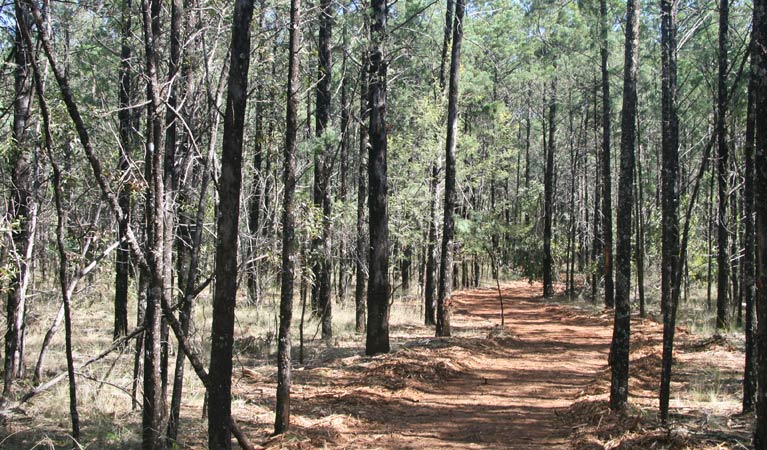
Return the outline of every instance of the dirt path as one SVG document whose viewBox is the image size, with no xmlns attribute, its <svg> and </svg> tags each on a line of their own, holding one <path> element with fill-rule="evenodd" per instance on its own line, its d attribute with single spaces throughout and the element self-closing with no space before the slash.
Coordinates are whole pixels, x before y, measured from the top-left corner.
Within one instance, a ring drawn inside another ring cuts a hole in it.
<svg viewBox="0 0 767 450">
<path fill-rule="evenodd" d="M 453 337 L 449 339 L 431 338 L 428 329 L 406 330 L 396 352 L 374 358 L 342 355 L 317 367 L 297 371 L 294 392 L 294 421 L 297 447 L 418 449 L 457 448 L 502 448 L 507 449 L 566 448 L 571 429 L 558 417 L 581 390 L 605 367 L 611 330 L 602 321 L 575 313 L 573 309 L 548 304 L 539 298 L 540 287 L 523 282 L 504 285 L 506 328 L 501 330 L 497 291 L 489 289 L 460 292 L 454 296 Z M 289 437 L 273 445 L 289 445 Z"/>
</svg>

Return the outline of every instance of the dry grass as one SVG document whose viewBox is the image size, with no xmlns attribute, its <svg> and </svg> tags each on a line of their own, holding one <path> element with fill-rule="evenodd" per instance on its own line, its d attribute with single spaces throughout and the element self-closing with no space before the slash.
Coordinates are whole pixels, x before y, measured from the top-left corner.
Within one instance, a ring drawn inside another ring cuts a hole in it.
<svg viewBox="0 0 767 450">
<path fill-rule="evenodd" d="M 78 372 L 78 403 L 83 437 L 79 445 L 89 448 L 135 449 L 140 443 L 141 406 L 133 403 L 130 395 L 133 379 L 134 349 L 131 345 Z M 4 411 L 0 417 L 0 449 L 67 448 L 71 447 L 68 390 L 66 380 L 34 398 L 15 411 Z M 95 278 L 75 295 L 73 303 L 73 341 L 76 367 L 111 345 L 113 317 L 111 272 Z M 241 296 L 236 315 L 235 374 L 250 367 L 270 371 L 273 364 L 276 343 L 278 291 L 265 292 L 261 305 L 251 305 Z M 339 304 L 334 303 L 334 339 L 330 347 L 319 339 L 319 320 L 307 312 L 305 328 L 306 363 L 315 362 L 335 349 L 352 348 L 359 343 L 361 337 L 354 332 L 355 315 L 352 297 Z M 33 387 L 31 377 L 43 338 L 59 307 L 54 285 L 47 291 L 37 286 L 38 290 L 48 293 L 33 298 L 30 305 L 25 359 L 28 377 L 17 381 L 15 391 L 18 396 Z M 177 448 L 197 447 L 205 425 L 201 415 L 205 390 L 187 363 L 185 377 L 181 435 L 192 440 L 177 442 Z M 192 341 L 205 362 L 209 356 L 208 338 L 212 309 L 210 298 L 212 293 L 208 289 L 196 302 Z M 401 297 L 392 304 L 391 325 L 405 327 L 420 324 L 420 305 L 410 297 Z M 63 323 L 49 347 L 43 372 L 43 382 L 65 370 Z M 294 358 L 298 355 L 298 330 L 301 308 L 297 298 L 294 305 Z M 170 361 L 171 377 L 176 355 L 175 340 L 171 338 Z M 136 310 L 136 296 L 131 292 L 129 311 Z M 135 327 L 135 313 L 129 316 L 129 328 Z M 239 398 L 234 398 L 234 408 L 238 409 Z M 0 317 L 0 329 L 5 329 L 4 322 Z M 271 415 L 271 407 L 264 411 Z"/>
</svg>

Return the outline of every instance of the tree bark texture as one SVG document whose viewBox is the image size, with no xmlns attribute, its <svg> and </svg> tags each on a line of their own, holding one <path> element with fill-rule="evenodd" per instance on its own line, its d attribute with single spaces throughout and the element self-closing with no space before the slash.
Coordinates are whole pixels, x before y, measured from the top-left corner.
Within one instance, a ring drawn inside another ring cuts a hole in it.
<svg viewBox="0 0 767 450">
<path fill-rule="evenodd" d="M 625 42 L 625 56 L 623 98 L 619 192 L 617 213 L 616 272 L 616 282 L 614 324 L 611 351 L 611 380 L 610 407 L 614 410 L 622 409 L 627 405 L 628 395 L 630 325 L 630 292 L 631 234 L 632 221 L 635 141 L 637 98 L 638 41 L 639 29 L 639 0 L 627 0 L 627 7 Z"/>
<path fill-rule="evenodd" d="M 546 153 L 544 173 L 544 216 L 543 239 L 543 296 L 548 298 L 554 296 L 553 280 L 554 276 L 553 272 L 554 266 L 551 249 L 553 212 L 554 176 L 554 155 L 556 151 L 556 114 L 557 104 L 556 77 L 551 83 L 551 91 L 549 101 L 549 137 Z"/>
<path fill-rule="evenodd" d="M 219 200 L 215 262 L 216 283 L 213 301 L 213 317 L 211 333 L 210 383 L 208 387 L 209 404 L 208 437 L 209 449 L 231 449 L 231 396 L 232 352 L 237 285 L 238 229 L 242 175 L 242 153 L 248 74 L 250 59 L 250 24 L 254 6 L 252 0 L 236 0 L 233 19 L 231 43 L 231 55 L 224 122 L 223 147 L 219 183 Z"/>
<path fill-rule="evenodd" d="M 300 0 L 291 0 L 290 17 L 289 57 L 286 122 L 283 181 L 285 187 L 282 216 L 283 238 L 280 302 L 280 315 L 277 362 L 278 370 L 275 415 L 275 434 L 285 433 L 290 427 L 291 347 L 291 339 L 290 328 L 292 316 L 292 310 L 296 247 L 293 203 L 296 181 L 296 162 L 298 123 L 297 119 L 299 76 Z"/>
<path fill-rule="evenodd" d="M 755 300 L 757 316 L 756 352 L 757 362 L 756 423 L 753 444 L 755 448 L 767 448 L 767 0 L 755 0 L 753 16 L 753 69 L 755 99 L 756 133 L 754 164 L 754 201 L 756 217 L 756 291 Z"/>
<path fill-rule="evenodd" d="M 385 0 L 371 0 L 370 6 L 371 26 L 370 24 L 371 44 L 369 55 L 369 101 L 370 119 L 368 132 L 369 140 L 368 165 L 369 191 L 368 196 L 370 242 L 369 247 L 369 276 L 367 298 L 367 321 L 366 354 L 371 355 L 389 352 L 389 303 L 390 289 L 388 275 L 389 264 L 388 243 L 388 196 L 387 173 L 387 135 L 386 114 L 387 64 L 384 53 L 388 8 Z"/>
<path fill-rule="evenodd" d="M 608 37 L 609 26 L 607 12 L 607 0 L 600 0 L 600 56 L 601 60 L 602 118 L 601 180 L 602 208 L 601 239 L 600 246 L 603 252 L 602 257 L 602 266 L 604 277 L 604 303 L 606 307 L 612 308 L 614 304 L 613 255 L 611 169 L 611 107 L 608 58 L 609 58 Z"/>
<path fill-rule="evenodd" d="M 717 266 L 716 329 L 720 330 L 725 328 L 729 325 L 728 310 L 728 290 L 729 268 L 728 243 L 729 233 L 727 221 L 728 195 L 728 165 L 729 151 L 727 141 L 726 115 L 727 111 L 728 34 L 729 18 L 729 0 L 719 0 L 719 40 L 718 63 L 717 106 L 717 146 L 718 150 L 717 167 L 718 202 L 717 217 Z"/>
<path fill-rule="evenodd" d="M 451 336 L 451 297 L 455 223 L 454 215 L 457 204 L 456 179 L 456 143 L 458 127 L 458 94 L 461 48 L 463 33 L 463 21 L 465 6 L 464 0 L 456 0 L 449 80 L 448 95 L 448 112 L 446 142 L 445 177 L 445 194 L 443 228 L 437 300 L 437 317 L 436 332 L 437 336 Z"/>
<path fill-rule="evenodd" d="M 680 283 L 679 216 L 679 184 L 678 180 L 679 166 L 678 153 L 679 137 L 677 109 L 676 36 L 677 29 L 676 18 L 676 2 L 672 0 L 661 0 L 662 98 L 662 244 L 661 267 L 661 302 L 663 306 L 663 342 L 662 365 L 659 399 L 661 421 L 666 422 L 668 419 L 675 325 Z"/>
</svg>

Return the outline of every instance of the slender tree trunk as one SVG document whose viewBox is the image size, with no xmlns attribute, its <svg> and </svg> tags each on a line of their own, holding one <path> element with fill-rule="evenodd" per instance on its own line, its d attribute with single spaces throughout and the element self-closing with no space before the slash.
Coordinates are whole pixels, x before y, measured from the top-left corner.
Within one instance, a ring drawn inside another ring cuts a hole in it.
<svg viewBox="0 0 767 450">
<path fill-rule="evenodd" d="M 617 215 L 615 317 L 611 351 L 611 383 L 610 406 L 612 410 L 624 409 L 628 400 L 629 353 L 630 331 L 630 288 L 631 236 L 633 199 L 634 157 L 637 97 L 638 36 L 639 32 L 639 0 L 627 0 L 627 8 L 625 42 L 625 54 L 623 104 L 621 130 L 621 149 L 619 191 Z"/>
<path fill-rule="evenodd" d="M 425 325 L 436 325 L 435 319 L 436 299 L 435 297 L 437 261 L 437 231 L 438 223 L 437 212 L 438 194 L 437 190 L 438 186 L 439 167 L 436 163 L 432 163 L 429 183 L 430 195 L 429 223 L 427 249 L 426 275 L 425 286 Z"/>
<path fill-rule="evenodd" d="M 635 193 L 636 201 L 636 242 L 635 255 L 637 275 L 637 288 L 639 300 L 640 313 L 640 317 L 646 318 L 645 281 L 644 273 L 645 265 L 645 229 L 644 216 L 642 213 L 644 206 L 644 181 L 642 159 L 642 151 L 639 114 L 637 114 L 637 151 Z"/>
<path fill-rule="evenodd" d="M 135 401 L 132 405 L 141 404 L 141 396 L 138 388 L 142 381 L 143 367 L 143 361 L 144 337 L 145 331 L 142 331 L 136 339 L 134 354 L 133 380 L 131 392 L 131 396 Z M 137 291 L 137 311 L 136 320 L 137 326 L 146 326 L 146 314 L 147 296 L 149 285 L 149 276 L 145 267 L 139 267 L 139 273 Z"/>
<path fill-rule="evenodd" d="M 332 73 L 331 50 L 333 11 L 330 0 L 320 0 L 319 16 L 318 67 L 316 94 L 315 132 L 322 150 L 315 152 L 314 162 L 315 168 L 313 194 L 314 206 L 322 210 L 322 234 L 313 240 L 313 253 L 315 257 L 313 294 L 322 322 L 322 339 L 332 339 L 331 268 L 331 210 L 330 181 L 332 144 L 323 138 L 330 123 L 331 101 L 331 77 Z"/>
<path fill-rule="evenodd" d="M 286 432 L 290 425 L 291 348 L 291 335 L 290 330 L 292 315 L 293 292 L 295 273 L 294 255 L 296 246 L 293 201 L 296 184 L 296 161 L 298 124 L 297 120 L 299 72 L 300 12 L 300 0 L 291 0 L 290 15 L 289 63 L 288 72 L 287 101 L 283 181 L 285 187 L 283 199 L 282 224 L 283 234 L 280 303 L 280 316 L 277 359 L 278 371 L 275 416 L 275 435 Z"/>
<path fill-rule="evenodd" d="M 370 7 L 371 26 L 370 24 L 371 43 L 369 54 L 369 108 L 370 112 L 368 165 L 369 193 L 368 197 L 370 242 L 369 247 L 369 280 L 367 296 L 367 321 L 366 354 L 371 355 L 389 352 L 389 303 L 390 289 L 388 275 L 389 264 L 388 245 L 388 196 L 387 173 L 387 132 L 386 115 L 387 69 L 384 52 L 387 16 L 387 4 L 385 0 L 371 0 Z"/>
<path fill-rule="evenodd" d="M 12 249 L 9 253 L 14 266 L 8 284 L 6 310 L 7 328 L 5 336 L 4 379 L 3 397 L 11 395 L 13 382 L 17 378 L 23 376 L 24 369 L 23 354 L 26 317 L 26 291 L 29 283 L 31 258 L 34 244 L 37 208 L 33 193 L 34 161 L 34 139 L 32 135 L 34 129 L 31 118 L 32 86 L 33 77 L 30 64 L 31 50 L 24 41 L 19 24 L 29 30 L 30 21 L 28 13 L 17 0 L 15 7 L 16 27 L 14 31 L 14 93 L 12 131 L 13 146 L 8 155 L 12 188 L 8 199 L 7 222 L 19 224 L 11 231 Z"/>
<path fill-rule="evenodd" d="M 130 105 L 132 96 L 131 81 L 131 65 L 132 51 L 130 43 L 132 15 L 131 6 L 131 0 L 124 0 L 122 7 L 120 73 L 119 97 L 118 113 L 120 148 L 118 158 L 118 166 L 123 178 L 130 172 L 129 159 L 133 149 L 134 140 L 132 112 Z M 130 196 L 131 192 L 130 185 L 124 184 L 120 187 L 118 197 L 120 206 L 124 213 L 122 219 L 118 225 L 118 239 L 121 243 L 116 256 L 115 276 L 114 321 L 113 339 L 125 336 L 128 331 L 128 299 L 130 260 L 130 250 L 126 237 L 127 229 L 130 222 L 131 201 Z"/>
<path fill-rule="evenodd" d="M 678 181 L 679 165 L 678 157 L 679 137 L 677 106 L 677 83 L 676 48 L 677 16 L 676 3 L 672 0 L 661 0 L 662 99 L 662 244 L 661 267 L 661 298 L 664 330 L 661 379 L 659 396 L 661 421 L 665 423 L 668 419 L 675 324 L 679 293 L 681 272 L 679 238 L 679 185 Z"/>
<path fill-rule="evenodd" d="M 455 0 L 446 0 L 445 22 L 443 36 L 443 43 L 441 52 L 439 80 L 440 84 L 440 88 L 443 92 L 446 84 L 445 70 L 446 70 L 448 50 L 450 47 L 453 22 L 453 15 L 455 7 Z"/>
<path fill-rule="evenodd" d="M 207 191 L 211 175 L 211 171 L 207 168 L 214 156 L 216 139 L 211 139 L 209 143 L 208 154 L 198 171 L 202 172 L 202 179 L 199 186 L 199 196 L 197 206 L 197 214 L 193 225 L 190 219 L 181 218 L 181 221 L 184 225 L 183 240 L 188 239 L 191 243 L 191 249 L 178 252 L 179 268 L 179 286 L 183 289 L 180 301 L 181 305 L 179 316 L 181 330 L 185 337 L 189 335 L 189 330 L 191 325 L 195 292 L 197 288 L 200 254 L 206 207 Z M 170 415 L 168 420 L 167 435 L 168 440 L 172 442 L 177 438 L 179 423 L 181 400 L 183 390 L 185 350 L 179 346 L 177 353 L 171 402 Z M 219 120 L 217 115 L 213 125 L 214 133 L 219 125 Z M 178 246 L 187 245 L 182 242 Z"/>
<path fill-rule="evenodd" d="M 553 275 L 554 266 L 551 249 L 553 210 L 554 172 L 554 155 L 556 151 L 556 120 L 557 98 L 557 83 L 555 77 L 551 84 L 551 91 L 549 101 L 549 137 L 545 160 L 544 179 L 544 218 L 543 241 L 543 296 L 548 298 L 554 295 L 553 281 L 554 273 Z"/>
<path fill-rule="evenodd" d="M 43 120 L 45 139 L 44 138 L 46 152 L 53 171 L 53 177 L 54 197 L 57 217 L 56 238 L 59 255 L 59 281 L 63 302 L 65 329 L 65 350 L 69 388 L 69 407 L 73 441 L 77 441 L 80 436 L 80 424 L 77 406 L 77 394 L 74 363 L 72 349 L 72 326 L 70 278 L 68 267 L 69 265 L 65 242 L 65 225 L 67 217 L 63 204 L 63 198 L 61 180 L 61 172 L 53 154 L 53 141 L 49 110 L 44 96 L 43 81 L 37 62 L 30 58 L 29 62 L 34 74 L 34 81 L 40 110 Z M 18 21 L 19 27 L 18 31 L 23 35 L 25 48 L 33 48 L 27 20 Z"/>
<path fill-rule="evenodd" d="M 359 126 L 359 146 L 358 165 L 356 230 L 357 234 L 356 245 L 355 294 L 355 331 L 361 333 L 365 331 L 366 318 L 365 287 L 367 276 L 366 262 L 367 258 L 367 240 L 365 225 L 365 200 L 367 196 L 366 181 L 367 169 L 365 158 L 368 151 L 368 131 L 366 123 L 369 114 L 368 97 L 368 70 L 366 58 L 363 57 L 359 75 L 360 97 Z M 367 23 L 363 34 L 367 35 Z"/>
<path fill-rule="evenodd" d="M 164 413 L 164 401 L 161 377 L 161 315 L 161 301 L 166 292 L 166 282 L 164 242 L 164 214 L 163 145 L 163 122 L 161 112 L 161 97 L 158 76 L 158 58 L 160 30 L 160 2 L 156 0 L 143 0 L 142 5 L 145 49 L 148 104 L 147 102 L 146 179 L 148 184 L 146 205 L 148 258 L 150 282 L 146 310 L 146 329 L 144 335 L 144 358 L 142 441 L 142 449 L 149 450 L 163 448 L 162 430 L 162 421 Z"/>
<path fill-rule="evenodd" d="M 727 112 L 727 87 L 728 53 L 729 0 L 720 0 L 719 7 L 719 37 L 717 107 L 717 146 L 718 150 L 717 169 L 718 201 L 717 232 L 717 295 L 716 330 L 725 329 L 729 324 L 728 313 L 728 286 L 729 270 L 727 212 L 728 185 L 727 181 L 728 161 L 729 153 L 727 141 L 726 116 Z"/>
<path fill-rule="evenodd" d="M 216 283 L 213 302 L 213 317 L 211 337 L 210 382 L 208 387 L 209 403 L 208 435 L 209 449 L 231 449 L 231 396 L 232 350 L 234 327 L 234 315 L 237 284 L 238 226 L 242 175 L 241 168 L 248 74 L 250 59 L 250 25 L 254 3 L 250 0 L 236 0 L 233 18 L 231 44 L 231 55 L 223 138 L 223 149 L 221 161 L 221 174 L 219 180 L 219 209 L 215 261 L 215 271 Z"/>
<path fill-rule="evenodd" d="M 451 336 L 451 274 L 453 265 L 454 239 L 455 228 L 454 219 L 455 209 L 457 205 L 456 178 L 456 146 L 458 123 L 458 98 L 461 48 L 463 33 L 463 21 L 465 5 L 464 0 L 456 0 L 451 57 L 448 93 L 448 111 L 446 145 L 445 174 L 445 194 L 443 228 L 437 300 L 437 313 L 436 336 Z"/>
<path fill-rule="evenodd" d="M 609 27 L 607 11 L 607 0 L 600 0 L 600 47 L 601 69 L 602 107 L 602 129 L 601 174 L 602 206 L 601 247 L 603 251 L 602 262 L 604 277 L 604 305 L 611 309 L 614 305 L 614 290 L 612 257 L 613 247 L 612 220 L 611 143 L 611 107 L 608 60 L 609 56 L 608 41 L 608 31 Z"/>
<path fill-rule="evenodd" d="M 402 291 L 404 295 L 407 295 L 410 289 L 410 275 L 412 263 L 412 247 L 409 243 L 403 250 L 403 256 L 401 262 Z"/>
<path fill-rule="evenodd" d="M 250 235 L 249 254 L 250 262 L 248 263 L 247 278 L 248 293 L 250 301 L 255 304 L 259 304 L 259 280 L 258 265 L 255 260 L 258 250 L 258 245 L 261 209 L 262 203 L 264 180 L 262 168 L 264 138 L 263 133 L 263 118 L 265 105 L 262 104 L 262 85 L 258 81 L 255 97 L 255 130 L 253 155 L 254 172 L 253 193 L 248 206 L 248 227 Z"/>
<path fill-rule="evenodd" d="M 755 127 L 756 123 L 755 106 L 757 75 L 754 56 L 756 51 L 754 47 L 754 40 L 752 35 L 751 46 L 751 64 L 748 88 L 748 95 L 747 116 L 744 155 L 744 252 L 743 271 L 745 307 L 745 365 L 744 369 L 742 409 L 743 413 L 750 412 L 754 410 L 756 388 L 755 345 L 755 287 L 755 260 L 754 199 L 754 178 L 755 172 L 754 163 Z"/>
<path fill-rule="evenodd" d="M 601 150 L 598 144 L 595 148 L 595 164 L 596 172 L 594 185 L 593 224 L 592 223 L 593 232 L 592 261 L 596 264 L 596 269 L 592 273 L 592 294 L 591 292 L 592 303 L 596 304 L 598 288 L 602 274 L 604 274 L 603 234 L 601 229 L 603 223 L 601 208 L 601 202 L 603 201 L 602 190 L 602 184 L 603 176 L 599 174 L 601 165 Z M 597 84 L 595 80 L 594 101 L 594 127 L 595 141 L 598 140 L 599 125 L 597 99 Z"/>
</svg>

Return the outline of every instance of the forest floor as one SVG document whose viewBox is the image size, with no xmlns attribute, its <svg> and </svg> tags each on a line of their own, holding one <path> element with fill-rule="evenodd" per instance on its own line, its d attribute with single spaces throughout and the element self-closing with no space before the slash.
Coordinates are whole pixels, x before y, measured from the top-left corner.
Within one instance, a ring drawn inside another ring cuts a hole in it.
<svg viewBox="0 0 767 450">
<path fill-rule="evenodd" d="M 726 339 L 703 339 L 678 330 L 671 427 L 662 429 L 657 422 L 657 382 L 659 378 L 662 326 L 649 320 L 632 320 L 631 405 L 625 414 L 611 414 L 607 405 L 610 375 L 607 363 L 613 320 L 607 313 L 541 299 L 541 285 L 518 281 L 502 285 L 505 325 L 501 327 L 500 301 L 496 288 L 461 291 L 454 295 L 452 338 L 434 338 L 432 328 L 413 326 L 392 329 L 393 353 L 370 358 L 362 356 L 360 346 L 329 348 L 294 373 L 292 433 L 270 441 L 267 436 L 273 419 L 274 372 L 244 369 L 235 385 L 239 400 L 235 415 L 266 448 L 440 449 L 495 448 L 514 449 L 553 448 L 599 449 L 662 448 L 696 449 L 747 448 L 753 416 L 738 416 L 742 353 Z"/>
<path fill-rule="evenodd" d="M 265 448 L 312 449 L 536 449 L 728 449 L 748 448 L 753 415 L 739 415 L 743 357 L 742 345 L 733 334 L 720 339 L 691 334 L 681 327 L 677 332 L 670 427 L 662 428 L 657 421 L 657 389 L 660 366 L 662 326 L 652 320 L 632 318 L 630 405 L 625 413 L 611 414 L 607 405 L 610 377 L 607 361 L 612 329 L 612 315 L 595 306 L 560 295 L 552 299 L 540 298 L 541 285 L 516 280 L 502 285 L 505 322 L 502 328 L 498 290 L 493 288 L 459 291 L 453 295 L 452 338 L 434 338 L 433 328 L 420 325 L 420 304 L 394 304 L 398 311 L 391 328 L 392 353 L 366 358 L 359 334 L 341 330 L 331 346 L 312 339 L 306 347 L 306 364 L 294 364 L 291 433 L 272 439 L 276 372 L 270 347 L 258 331 L 237 328 L 233 413 L 252 441 Z M 44 394 L 14 417 L 0 417 L 0 448 L 67 448 L 66 389 L 62 383 L 53 401 Z M 86 387 L 84 413 L 87 448 L 137 448 L 140 412 L 130 410 L 122 392 L 116 392 L 111 405 L 104 406 L 107 391 Z M 205 448 L 206 434 L 201 387 L 189 381 L 191 400 L 182 408 L 182 440 L 175 448 Z M 294 357 L 298 352 L 298 339 L 294 336 Z"/>
</svg>

